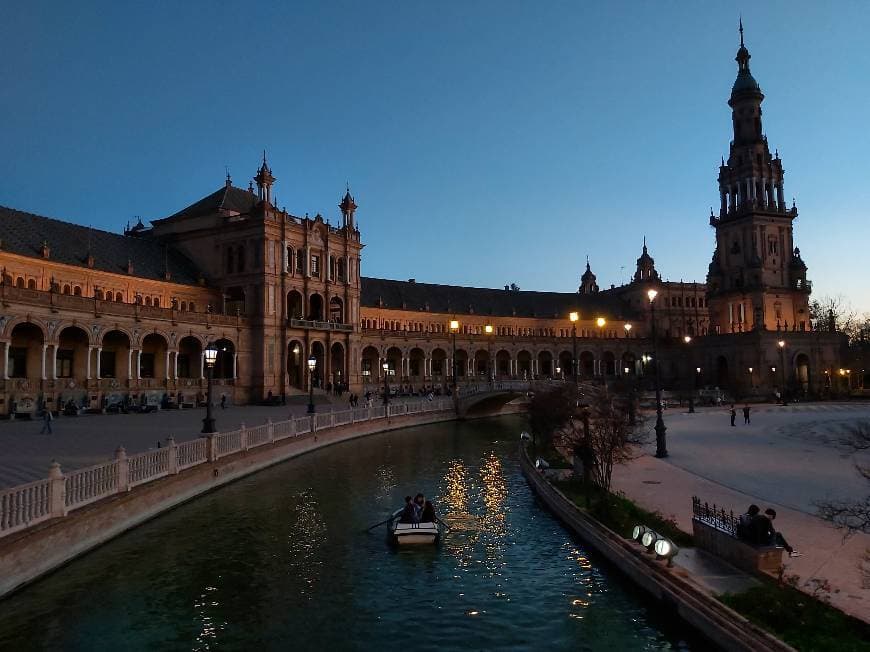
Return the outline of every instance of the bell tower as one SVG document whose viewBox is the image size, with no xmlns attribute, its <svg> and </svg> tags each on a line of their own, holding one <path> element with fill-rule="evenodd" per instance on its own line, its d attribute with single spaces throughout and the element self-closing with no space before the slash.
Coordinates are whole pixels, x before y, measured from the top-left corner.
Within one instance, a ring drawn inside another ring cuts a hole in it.
<svg viewBox="0 0 870 652">
<path fill-rule="evenodd" d="M 720 208 L 717 216 L 711 210 L 710 223 L 716 231 L 716 246 L 707 276 L 708 298 L 712 332 L 729 333 L 756 330 L 804 330 L 809 328 L 808 302 L 810 285 L 806 280 L 806 268 L 793 241 L 793 222 L 798 216 L 796 206 L 787 207 L 784 199 L 783 168 L 777 151 L 772 156 L 762 126 L 762 103 L 765 97 L 751 73 L 749 63 L 751 56 L 744 45 L 742 19 L 739 27 L 740 45 L 735 58 L 739 68 L 728 103 L 732 110 L 733 137 L 727 162 L 723 158 L 719 170 Z"/>
</svg>

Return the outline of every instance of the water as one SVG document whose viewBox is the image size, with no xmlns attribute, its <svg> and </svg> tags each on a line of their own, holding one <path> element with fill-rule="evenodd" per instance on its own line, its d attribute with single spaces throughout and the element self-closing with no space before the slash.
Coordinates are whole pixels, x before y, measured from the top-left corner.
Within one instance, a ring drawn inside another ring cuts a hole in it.
<svg viewBox="0 0 870 652">
<path fill-rule="evenodd" d="M 519 470 L 516 451 L 519 419 L 438 424 L 378 435 L 342 444 L 293 460 L 204 496 L 130 532 L 0 603 L 0 649 L 104 650 L 365 650 L 373 648 L 427 650 L 633 650 L 690 649 L 678 625 L 651 610 L 646 599 L 595 558 L 536 503 Z M 420 490 L 435 496 L 440 514 L 453 526 L 440 547 L 393 550 L 387 546 L 383 527 L 368 535 L 363 531 L 402 504 L 403 495 Z"/>
</svg>

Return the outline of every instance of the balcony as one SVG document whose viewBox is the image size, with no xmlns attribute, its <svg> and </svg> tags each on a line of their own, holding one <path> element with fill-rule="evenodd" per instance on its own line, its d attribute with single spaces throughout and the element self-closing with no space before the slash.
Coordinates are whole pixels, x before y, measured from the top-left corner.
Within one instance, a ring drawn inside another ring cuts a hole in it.
<svg viewBox="0 0 870 652">
<path fill-rule="evenodd" d="M 292 318 L 288 320 L 290 327 L 325 331 L 346 332 L 353 332 L 353 326 L 349 324 L 312 320 L 296 319 Z"/>
</svg>

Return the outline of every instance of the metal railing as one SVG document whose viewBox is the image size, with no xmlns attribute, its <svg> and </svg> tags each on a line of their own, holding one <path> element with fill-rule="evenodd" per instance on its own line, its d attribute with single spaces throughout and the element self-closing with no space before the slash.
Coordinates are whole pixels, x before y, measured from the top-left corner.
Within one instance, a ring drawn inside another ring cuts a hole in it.
<svg viewBox="0 0 870 652">
<path fill-rule="evenodd" d="M 739 518 L 735 516 L 732 510 L 727 511 L 723 508 L 716 505 L 701 501 L 696 495 L 692 497 L 693 518 L 700 522 L 736 537 L 737 537 L 737 526 Z"/>
</svg>

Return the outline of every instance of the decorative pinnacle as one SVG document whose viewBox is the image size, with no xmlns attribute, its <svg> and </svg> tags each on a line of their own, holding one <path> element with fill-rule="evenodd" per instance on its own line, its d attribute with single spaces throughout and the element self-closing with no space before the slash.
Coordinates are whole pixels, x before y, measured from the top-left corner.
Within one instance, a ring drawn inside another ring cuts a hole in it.
<svg viewBox="0 0 870 652">
<path fill-rule="evenodd" d="M 744 34 L 743 36 L 744 31 L 742 23 L 742 16 L 740 16 L 739 21 L 740 44 L 741 47 L 744 47 Z"/>
</svg>

